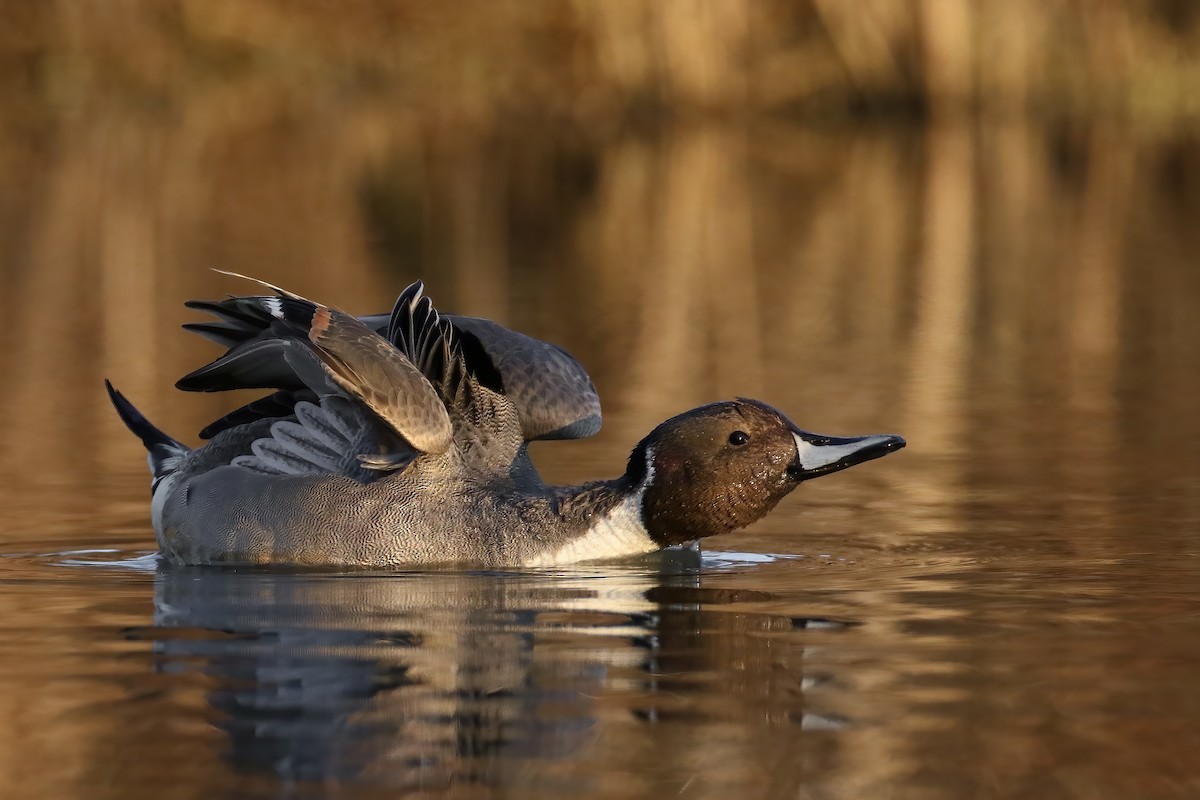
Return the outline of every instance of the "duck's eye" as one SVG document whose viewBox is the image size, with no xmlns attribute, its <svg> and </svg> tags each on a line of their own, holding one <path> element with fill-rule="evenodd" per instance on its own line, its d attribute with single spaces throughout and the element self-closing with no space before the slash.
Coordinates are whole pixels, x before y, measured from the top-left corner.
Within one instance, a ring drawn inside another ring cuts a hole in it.
<svg viewBox="0 0 1200 800">
<path fill-rule="evenodd" d="M 730 434 L 729 439 L 729 443 L 736 446 L 740 446 L 746 444 L 749 440 L 749 435 L 743 431 L 738 430 Z"/>
</svg>

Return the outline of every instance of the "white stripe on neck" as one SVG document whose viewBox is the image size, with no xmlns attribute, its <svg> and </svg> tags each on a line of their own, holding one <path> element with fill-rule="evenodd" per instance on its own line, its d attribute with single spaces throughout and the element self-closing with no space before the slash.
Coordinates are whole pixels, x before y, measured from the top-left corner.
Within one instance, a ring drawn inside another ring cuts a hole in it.
<svg viewBox="0 0 1200 800">
<path fill-rule="evenodd" d="M 643 479 L 635 491 L 610 511 L 594 519 L 585 533 L 555 550 L 543 552 L 527 561 L 525 566 L 538 567 L 561 565 L 630 556 L 648 553 L 662 549 L 650 536 L 643 522 L 643 498 L 654 477 L 653 448 L 648 446 L 646 450 L 646 471 Z"/>
</svg>

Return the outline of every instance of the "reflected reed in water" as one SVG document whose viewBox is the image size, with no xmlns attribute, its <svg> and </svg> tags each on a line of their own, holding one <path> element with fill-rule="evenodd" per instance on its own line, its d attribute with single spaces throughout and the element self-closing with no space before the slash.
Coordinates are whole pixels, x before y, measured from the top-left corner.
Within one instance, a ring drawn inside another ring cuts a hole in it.
<svg viewBox="0 0 1200 800">
<path fill-rule="evenodd" d="M 1188 261 L 1197 235 L 1187 220 L 1200 163 L 1186 141 L 1143 139 L 1128 131 L 946 126 L 920 133 L 831 135 L 766 124 L 699 126 L 653 141 L 628 136 L 599 147 L 521 137 L 460 145 L 467 151 L 505 153 L 505 160 L 440 157 L 453 144 L 436 137 L 379 143 L 360 153 L 348 131 L 336 165 L 318 158 L 312 132 L 296 129 L 269 156 L 237 165 L 195 157 L 147 164 L 119 131 L 81 127 L 66 148 L 28 166 L 55 176 L 22 213 L 32 223 L 8 228 L 13 254 L 1 309 L 13 323 L 0 364 L 10 378 L 3 402 L 5 518 L 10 537 L 78 530 L 101 506 L 126 524 L 141 517 L 142 497 L 119 500 L 140 473 L 140 458 L 95 388 L 110 374 L 168 431 L 196 430 L 228 407 L 222 397 L 178 397 L 172 381 L 213 354 L 176 332 L 183 298 L 221 295 L 227 287 L 208 265 L 265 275 L 359 313 L 384 309 L 400 286 L 421 271 L 441 305 L 495 319 L 568 347 L 593 373 L 605 404 L 606 426 L 598 440 L 534 449 L 552 479 L 572 482 L 610 473 L 654 422 L 687 407 L 733 394 L 764 397 L 809 426 L 833 430 L 898 429 L 912 440 L 902 487 L 896 464 L 875 475 L 908 495 L 887 526 L 900 533 L 958 530 L 968 486 L 988 492 L 1053 485 L 1064 490 L 1021 496 L 1052 507 L 1075 490 L 1167 491 L 1195 463 L 1186 436 L 1188 398 L 1195 394 L 1197 274 Z M 25 468 L 36 452 L 72 453 L 49 471 Z M 304 178 L 305 192 L 264 176 Z M 186 199 L 161 194 L 181 181 L 190 188 Z M 165 128 L 156 134 L 167 147 L 181 134 Z M 247 156 L 267 141 L 242 141 Z M 1080 546 L 1103 547 L 1103 538 L 1090 536 Z"/>
<path fill-rule="evenodd" d="M 235 94 L 198 82 L 166 105 L 63 96 L 0 131 L 3 346 L 0 403 L 0 692 L 4 797 L 272 795 L 327 789 L 369 796 L 376 785 L 559 793 L 857 797 L 1189 797 L 1197 793 L 1198 568 L 1200 295 L 1200 137 L 1187 126 L 941 115 L 924 127 L 803 127 L 767 116 L 703 114 L 634 125 L 531 124 L 519 114 L 416 113 L 392 104 L 250 70 Z M 569 348 L 591 371 L 605 405 L 605 428 L 595 440 L 535 446 L 533 456 L 548 479 L 572 483 L 619 471 L 632 444 L 666 416 L 732 394 L 764 398 L 814 430 L 900 430 L 911 443 L 902 457 L 803 488 L 763 522 L 712 547 L 803 557 L 697 572 L 634 564 L 571 575 L 314 576 L 108 570 L 19 555 L 114 545 L 123 555 L 150 547 L 143 455 L 108 407 L 100 381 L 110 375 L 167 431 L 194 431 L 230 407 L 229 398 L 176 395 L 170 384 L 214 353 L 177 330 L 182 301 L 228 290 L 210 266 L 258 275 L 356 312 L 382 311 L 409 280 L 422 276 L 440 306 L 494 319 Z M 89 73 L 48 59 L 46 85 L 68 90 Z M 804 618 L 858 624 L 845 628 L 799 627 Z"/>
<path fill-rule="evenodd" d="M 738 605 L 776 600 L 767 592 L 700 589 L 699 557 L 685 551 L 639 567 L 623 567 L 551 579 L 534 575 L 441 574 L 394 577 L 255 574 L 164 568 L 156 575 L 154 628 L 128 628 L 127 639 L 154 642 L 155 669 L 192 684 L 201 673 L 214 724 L 228 736 L 225 758 L 238 770 L 270 773 L 289 780 L 355 782 L 425 788 L 478 784 L 496 787 L 539 776 L 530 789 L 554 789 L 555 761 L 580 762 L 569 770 L 593 785 L 604 769 L 587 751 L 605 725 L 720 724 L 737 726 L 737 737 L 756 738 L 762 714 L 774 725 L 805 725 L 800 673 L 789 676 L 796 692 L 788 699 L 761 696 L 762 687 L 775 682 L 782 664 L 752 657 L 770 646 L 768 637 L 806 628 L 807 620 L 737 610 Z M 716 682 L 735 694 L 735 702 L 706 696 Z M 764 664 L 748 676 L 739 666 L 747 659 Z M 831 633 L 843 625 L 823 619 L 817 623 Z M 817 723 L 836 727 L 836 720 L 817 717 Z M 725 643 L 720 649 L 707 646 L 713 637 Z"/>
</svg>

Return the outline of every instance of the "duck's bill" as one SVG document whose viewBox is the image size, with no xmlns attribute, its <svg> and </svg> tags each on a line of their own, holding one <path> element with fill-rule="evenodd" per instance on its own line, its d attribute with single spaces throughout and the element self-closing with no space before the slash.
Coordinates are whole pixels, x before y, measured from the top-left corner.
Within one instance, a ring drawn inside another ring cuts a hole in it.
<svg viewBox="0 0 1200 800">
<path fill-rule="evenodd" d="M 806 480 L 840 471 L 855 465 L 881 457 L 904 447 L 906 443 L 902 437 L 890 434 L 843 438 L 824 436 L 796 429 L 792 432 L 796 442 L 797 459 L 787 470 L 796 480 Z"/>
</svg>

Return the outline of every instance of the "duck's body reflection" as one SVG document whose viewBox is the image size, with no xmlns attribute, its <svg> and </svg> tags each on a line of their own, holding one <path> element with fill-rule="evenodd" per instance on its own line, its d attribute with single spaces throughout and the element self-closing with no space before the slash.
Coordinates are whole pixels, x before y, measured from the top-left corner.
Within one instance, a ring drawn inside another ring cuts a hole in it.
<svg viewBox="0 0 1200 800">
<path fill-rule="evenodd" d="M 677 550 L 630 567 L 560 575 L 456 573 L 395 575 L 251 573 L 200 568 L 160 568 L 156 579 L 154 640 L 160 670 L 183 673 L 201 670 L 211 684 L 206 694 L 215 724 L 228 735 L 227 758 L 236 769 L 271 773 L 287 780 L 367 782 L 409 787 L 510 783 L 528 760 L 569 758 L 591 741 L 599 718 L 615 711 L 629 721 L 656 722 L 657 675 L 721 669 L 712 648 L 702 647 L 701 601 L 729 602 L 700 591 L 700 555 Z M 771 616 L 745 616 L 758 631 L 794 624 Z M 641 695 L 641 701 L 613 703 L 612 694 Z"/>
</svg>

